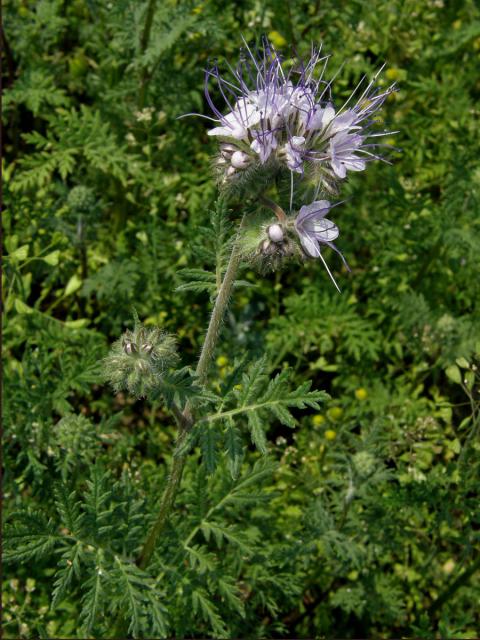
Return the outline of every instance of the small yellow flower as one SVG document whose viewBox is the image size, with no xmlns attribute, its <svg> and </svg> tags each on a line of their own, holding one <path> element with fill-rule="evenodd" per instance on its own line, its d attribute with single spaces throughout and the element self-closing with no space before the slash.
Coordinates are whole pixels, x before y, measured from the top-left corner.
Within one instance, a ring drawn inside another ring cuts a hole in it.
<svg viewBox="0 0 480 640">
<path fill-rule="evenodd" d="M 355 397 L 360 401 L 366 400 L 367 396 L 368 398 L 368 393 L 366 389 L 362 388 L 359 388 L 355 390 Z"/>
<path fill-rule="evenodd" d="M 243 388 L 242 384 L 235 384 L 233 388 L 238 391 L 241 391 Z"/>
<path fill-rule="evenodd" d="M 31 578 L 27 578 L 26 583 L 26 591 L 29 592 L 29 593 L 34 591 L 36 582 L 35 579 Z"/>
<path fill-rule="evenodd" d="M 336 431 L 332 430 L 326 430 L 325 432 L 325 436 L 327 440 L 332 441 L 336 439 Z"/>
<path fill-rule="evenodd" d="M 460 29 L 462 25 L 462 21 L 461 19 L 457 19 L 452 23 L 452 27 L 456 30 L 458 30 Z"/>
<path fill-rule="evenodd" d="M 335 421 L 339 419 L 340 419 L 343 414 L 343 409 L 340 407 L 332 407 L 327 411 L 327 415 L 330 420 Z"/>
<path fill-rule="evenodd" d="M 274 45 L 274 46 L 279 48 L 284 47 L 287 43 L 286 39 L 277 31 L 272 31 L 270 32 L 269 32 L 268 36 L 270 40 Z"/>
<path fill-rule="evenodd" d="M 385 76 L 387 80 L 394 81 L 405 80 L 407 74 L 406 70 L 398 68 L 393 67 L 388 69 L 385 72 Z"/>
<path fill-rule="evenodd" d="M 388 80 L 392 80 L 393 81 L 398 79 L 398 69 L 394 68 L 390 68 L 385 71 L 385 76 Z"/>
<path fill-rule="evenodd" d="M 320 414 L 317 414 L 312 417 L 312 423 L 314 427 L 318 427 L 322 425 L 325 421 L 325 417 L 324 416 Z"/>
<path fill-rule="evenodd" d="M 456 565 L 453 559 L 450 559 L 446 561 L 442 567 L 443 572 L 447 574 L 451 574 L 454 569 Z"/>
<path fill-rule="evenodd" d="M 227 357 L 225 356 L 219 356 L 216 361 L 217 366 L 220 367 L 225 367 L 228 363 L 229 362 Z"/>
</svg>

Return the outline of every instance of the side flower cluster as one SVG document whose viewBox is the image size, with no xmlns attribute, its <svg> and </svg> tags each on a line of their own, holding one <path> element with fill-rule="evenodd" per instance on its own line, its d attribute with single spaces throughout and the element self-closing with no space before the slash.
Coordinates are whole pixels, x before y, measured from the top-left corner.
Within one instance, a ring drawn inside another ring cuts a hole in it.
<svg viewBox="0 0 480 640">
<path fill-rule="evenodd" d="M 340 203 L 333 204 L 326 200 L 315 201 L 308 205 L 304 205 L 296 212 L 289 216 L 276 204 L 264 199 L 264 204 L 273 210 L 278 220 L 261 225 L 260 243 L 255 232 L 251 241 L 247 236 L 244 248 L 247 255 L 252 253 L 251 243 L 253 246 L 253 253 L 260 270 L 277 269 L 286 258 L 296 257 L 321 259 L 333 283 L 338 288 L 334 278 L 323 257 L 321 251 L 323 247 L 327 246 L 339 254 L 345 266 L 349 270 L 346 260 L 334 243 L 339 235 L 339 228 L 333 221 L 328 218 L 331 210 Z"/>
</svg>

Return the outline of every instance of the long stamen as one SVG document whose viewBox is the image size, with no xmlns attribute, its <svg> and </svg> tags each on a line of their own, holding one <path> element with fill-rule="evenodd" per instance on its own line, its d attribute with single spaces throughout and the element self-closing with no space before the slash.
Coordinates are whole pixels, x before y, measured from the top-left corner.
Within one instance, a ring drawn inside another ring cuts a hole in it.
<svg viewBox="0 0 480 640">
<path fill-rule="evenodd" d="M 341 293 L 341 291 L 336 282 L 328 266 L 321 253 L 321 251 L 319 251 L 319 256 L 318 256 L 322 261 L 326 269 L 328 274 L 339 293 Z"/>
</svg>

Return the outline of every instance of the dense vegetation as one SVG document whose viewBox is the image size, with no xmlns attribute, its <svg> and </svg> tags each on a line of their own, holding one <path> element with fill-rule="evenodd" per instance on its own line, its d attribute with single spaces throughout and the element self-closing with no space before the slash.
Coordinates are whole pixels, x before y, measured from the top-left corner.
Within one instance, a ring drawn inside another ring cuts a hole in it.
<svg viewBox="0 0 480 640">
<path fill-rule="evenodd" d="M 263 638 L 274 637 L 477 637 L 480 626 L 479 392 L 480 388 L 480 229 L 479 98 L 480 11 L 474 0 L 262 1 L 4 0 L 2 41 L 4 149 L 3 181 L 4 303 L 4 633 L 9 638 L 162 637 Z M 350 175 L 341 195 L 350 199 L 336 213 L 342 250 L 353 270 L 348 274 L 332 251 L 327 255 L 343 293 L 337 293 L 322 265 L 312 261 L 261 274 L 245 260 L 204 387 L 191 377 L 209 318 L 216 281 L 198 270 L 221 272 L 228 257 L 227 237 L 242 211 L 242 199 L 218 200 L 211 160 L 217 146 L 202 118 L 176 118 L 187 112 L 210 113 L 203 94 L 204 69 L 210 58 L 235 62 L 243 37 L 251 43 L 265 32 L 279 49 L 307 54 L 313 41 L 332 53 L 329 77 L 344 64 L 335 81 L 336 95 L 345 100 L 364 73 L 370 76 L 386 61 L 381 83 L 398 82 L 399 91 L 389 96 L 381 115 L 399 133 L 386 142 L 402 150 L 390 153 L 393 164 L 372 163 L 365 172 Z M 140 330 L 137 316 L 149 332 L 156 326 L 176 336 L 182 368 L 169 378 L 170 389 L 147 401 L 110 389 L 101 363 L 125 330 Z M 153 521 L 173 457 L 177 431 L 171 406 L 200 393 L 204 407 L 216 407 L 184 446 L 189 454 L 175 508 L 146 567 L 135 563 Z M 250 398 L 262 399 L 262 409 L 251 408 Z"/>
</svg>

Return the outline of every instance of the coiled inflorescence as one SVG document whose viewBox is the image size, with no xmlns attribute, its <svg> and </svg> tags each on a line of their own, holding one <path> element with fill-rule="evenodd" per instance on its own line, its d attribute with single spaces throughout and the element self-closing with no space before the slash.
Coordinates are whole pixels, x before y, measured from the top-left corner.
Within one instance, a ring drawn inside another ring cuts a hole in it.
<svg viewBox="0 0 480 640">
<path fill-rule="evenodd" d="M 389 94 L 395 90 L 394 84 L 381 92 L 376 86 L 378 74 L 362 89 L 364 78 L 345 103 L 336 111 L 332 100 L 331 83 L 323 79 L 329 57 L 314 49 L 309 60 L 305 62 L 298 60 L 286 73 L 284 61 L 271 43 L 264 39 L 262 52 L 255 56 L 247 45 L 238 65 L 227 78 L 221 74 L 216 63 L 206 70 L 205 93 L 207 101 L 215 116 L 214 120 L 218 125 L 208 131 L 209 136 L 217 136 L 220 141 L 220 151 L 216 164 L 224 185 L 240 180 L 245 172 L 253 168 L 269 168 L 273 171 L 283 168 L 302 176 L 308 173 L 320 188 L 335 192 L 337 183 L 345 178 L 348 171 L 362 171 L 369 160 L 378 159 L 378 144 L 368 141 L 372 138 L 391 133 L 387 131 L 377 132 L 373 130 L 375 115 Z M 226 114 L 215 105 L 212 95 L 212 80 L 227 106 Z"/>
<path fill-rule="evenodd" d="M 166 372 L 178 362 L 175 337 L 162 331 L 158 327 L 146 328 L 137 321 L 133 331 L 127 330 L 119 340 L 114 343 L 108 356 L 104 359 L 103 366 L 105 378 L 109 381 L 116 392 L 125 390 L 138 398 L 146 397 L 154 391 L 158 389 Z"/>
<path fill-rule="evenodd" d="M 333 242 L 339 236 L 339 228 L 325 216 L 335 204 L 319 198 L 339 193 L 339 187 L 349 172 L 363 172 L 369 161 L 377 159 L 386 160 L 379 153 L 381 146 L 375 139 L 395 132 L 375 129 L 379 121 L 376 115 L 388 96 L 396 89 L 395 84 L 381 90 L 376 83 L 383 66 L 369 82 L 363 78 L 342 106 L 337 108 L 332 97 L 332 82 L 324 79 L 329 57 L 313 47 L 309 60 L 285 61 L 268 40 L 264 39 L 262 49 L 253 53 L 246 42 L 239 64 L 226 75 L 221 73 L 216 62 L 205 71 L 205 97 L 215 117 L 203 116 L 217 124 L 207 134 L 219 139 L 219 150 L 215 163 L 221 188 L 227 193 L 243 192 L 251 198 L 260 197 L 273 184 L 280 185 L 286 176 L 291 198 L 285 214 L 277 204 L 277 221 L 256 225 L 256 249 L 252 252 L 253 232 L 245 239 L 250 254 L 262 269 L 279 267 L 285 260 L 295 256 L 318 259 L 322 261 L 335 285 L 335 281 L 322 255 L 322 248 L 326 246 L 340 254 L 344 263 L 348 267 L 344 258 Z M 294 192 L 309 196 L 306 204 L 294 207 Z M 226 105 L 219 108 L 213 98 L 219 94 Z"/>
<path fill-rule="evenodd" d="M 328 246 L 340 255 L 345 266 L 349 270 L 348 264 L 334 242 L 339 235 L 339 227 L 327 217 L 334 206 L 327 200 L 314 201 L 287 215 L 279 206 L 272 202 L 264 199 L 265 204 L 275 212 L 277 219 L 258 225 L 254 220 L 250 229 L 247 222 L 244 238 L 243 249 L 246 257 L 251 257 L 261 271 L 273 270 L 279 267 L 288 258 L 296 257 L 301 259 L 310 258 L 317 258 L 321 260 L 334 284 L 337 285 L 321 253 L 322 246 Z"/>
</svg>

